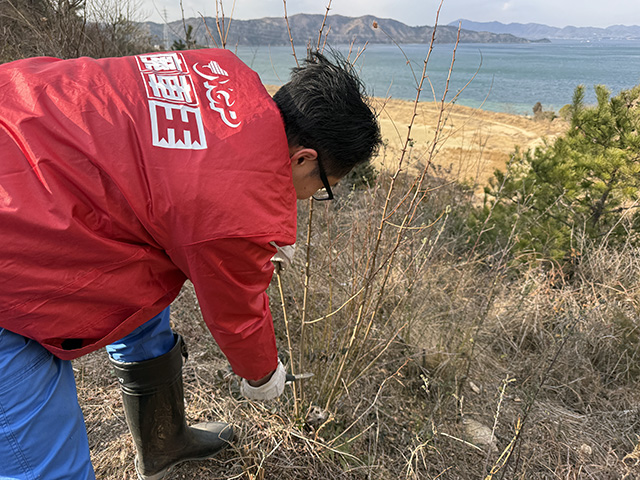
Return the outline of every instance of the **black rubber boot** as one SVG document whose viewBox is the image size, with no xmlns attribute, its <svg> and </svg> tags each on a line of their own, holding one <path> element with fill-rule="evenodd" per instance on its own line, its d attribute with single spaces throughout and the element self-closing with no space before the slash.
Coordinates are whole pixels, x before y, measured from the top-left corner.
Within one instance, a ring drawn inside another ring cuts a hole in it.
<svg viewBox="0 0 640 480">
<path fill-rule="evenodd" d="M 183 354 L 186 359 L 186 348 L 181 337 L 176 334 L 176 343 L 172 350 L 161 356 L 147 361 L 126 363 L 110 359 L 121 386 L 126 419 L 137 450 L 136 461 L 136 470 L 140 480 L 162 480 L 173 466 L 184 461 L 210 458 L 229 445 L 233 438 L 233 428 L 227 424 L 220 422 L 207 422 L 188 427 L 185 420 L 182 375 Z"/>
</svg>

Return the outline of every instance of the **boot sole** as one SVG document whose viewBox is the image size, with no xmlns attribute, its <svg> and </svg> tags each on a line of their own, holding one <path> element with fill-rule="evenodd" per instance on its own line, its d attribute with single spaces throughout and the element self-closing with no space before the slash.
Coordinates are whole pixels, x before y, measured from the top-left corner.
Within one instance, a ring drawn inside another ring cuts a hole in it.
<svg viewBox="0 0 640 480">
<path fill-rule="evenodd" d="M 224 450 L 232 443 L 228 440 L 228 444 L 224 446 L 215 452 L 209 455 L 200 457 L 194 457 L 186 458 L 174 463 L 163 470 L 154 474 L 148 475 L 144 475 L 139 472 L 137 454 L 134 462 L 135 466 L 136 473 L 138 477 L 138 480 L 163 480 L 167 474 L 171 473 L 174 467 L 182 463 L 189 461 L 195 461 L 211 459 Z"/>
</svg>

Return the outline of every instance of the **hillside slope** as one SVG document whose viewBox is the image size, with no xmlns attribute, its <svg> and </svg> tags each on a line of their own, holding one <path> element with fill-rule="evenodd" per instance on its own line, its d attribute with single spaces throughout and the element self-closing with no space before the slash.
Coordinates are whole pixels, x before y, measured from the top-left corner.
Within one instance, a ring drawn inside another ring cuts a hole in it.
<svg viewBox="0 0 640 480">
<path fill-rule="evenodd" d="M 448 25 L 457 27 L 460 22 L 463 28 L 470 30 L 495 33 L 498 34 L 509 34 L 530 39 L 544 38 L 574 40 L 591 40 L 628 39 L 640 39 L 640 26 L 634 25 L 630 26 L 620 25 L 615 25 L 604 28 L 567 26 L 561 28 L 535 23 L 512 23 L 506 24 L 499 22 L 476 22 L 465 19 L 461 19 L 451 23 Z"/>
<path fill-rule="evenodd" d="M 382 19 L 372 16 L 364 16 L 355 18 L 336 15 L 332 15 L 327 18 L 324 33 L 330 32 L 331 44 L 348 44 L 355 40 L 359 43 L 390 43 L 394 41 L 402 44 L 430 42 L 433 31 L 433 26 L 409 26 L 398 21 L 390 19 Z M 288 45 L 290 41 L 285 20 L 282 16 L 250 20 L 232 20 L 226 24 L 231 26 L 227 41 L 227 45 Z M 322 15 L 299 14 L 288 17 L 292 37 L 297 45 L 315 44 L 324 18 Z M 460 43 L 529 43 L 532 41 L 509 34 L 499 34 L 462 30 L 460 36 Z M 201 18 L 190 18 L 185 21 L 187 25 L 193 25 L 196 43 L 204 45 L 213 45 L 210 32 L 219 43 L 216 19 L 211 17 L 205 17 L 206 28 Z M 457 27 L 441 25 L 436 30 L 436 43 L 455 43 L 457 36 Z M 166 33 L 169 44 L 178 39 L 185 37 L 183 21 L 175 21 L 167 24 Z M 165 25 L 147 21 L 146 25 L 151 35 L 160 43 L 164 42 Z M 379 28 L 373 28 L 374 22 L 378 24 Z"/>
</svg>

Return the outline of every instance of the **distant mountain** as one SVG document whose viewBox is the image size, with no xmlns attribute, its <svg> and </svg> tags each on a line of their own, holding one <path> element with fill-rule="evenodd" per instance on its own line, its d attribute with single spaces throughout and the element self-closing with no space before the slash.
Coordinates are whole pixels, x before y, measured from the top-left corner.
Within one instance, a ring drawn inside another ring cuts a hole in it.
<svg viewBox="0 0 640 480">
<path fill-rule="evenodd" d="M 420 26 L 412 27 L 394 20 L 365 16 L 355 18 L 336 15 L 328 16 L 323 32 L 328 34 L 328 39 L 331 44 L 349 44 L 354 40 L 361 45 L 365 43 L 428 43 L 432 38 L 433 26 Z M 289 45 L 289 38 L 284 17 L 251 20 L 231 20 L 227 45 Z M 296 45 L 316 44 L 324 15 L 298 14 L 288 18 L 292 36 Z M 529 43 L 533 40 L 518 37 L 508 33 L 494 33 L 463 30 L 460 35 L 460 43 Z M 185 38 L 183 22 L 179 20 L 167 25 L 151 22 L 145 24 L 158 45 L 164 45 L 165 35 L 170 48 L 173 41 Z M 206 29 L 201 18 L 191 18 L 186 20 L 186 25 L 192 25 L 196 42 L 202 45 L 214 45 L 209 33 L 213 34 L 217 42 L 219 37 L 215 18 L 205 17 Z M 436 29 L 436 43 L 455 43 L 457 34 L 457 27 L 441 25 Z M 373 28 L 376 21 L 379 28 Z"/>
<path fill-rule="evenodd" d="M 558 39 L 593 40 L 618 39 L 640 39 L 640 26 L 632 26 L 616 25 L 605 28 L 589 27 L 581 27 L 567 26 L 563 28 L 552 27 L 544 24 L 530 23 L 525 24 L 519 23 L 513 23 L 505 24 L 498 22 L 474 22 L 466 19 L 462 19 L 451 23 L 448 25 L 457 27 L 460 21 L 463 29 L 471 30 L 481 32 L 489 32 L 497 34 L 509 34 L 520 37 L 531 39 L 541 38 Z"/>
</svg>

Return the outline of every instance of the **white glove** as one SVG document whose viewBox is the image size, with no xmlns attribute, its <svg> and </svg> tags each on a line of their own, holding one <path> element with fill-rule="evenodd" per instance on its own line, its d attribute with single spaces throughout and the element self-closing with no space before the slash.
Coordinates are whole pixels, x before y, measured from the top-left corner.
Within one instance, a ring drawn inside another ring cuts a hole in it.
<svg viewBox="0 0 640 480">
<path fill-rule="evenodd" d="M 268 400 L 275 399 L 283 393 L 286 379 L 286 371 L 279 359 L 278 361 L 278 365 L 270 380 L 262 386 L 256 387 L 251 386 L 246 379 L 242 379 L 240 390 L 241 394 L 246 398 L 253 400 Z"/>
<path fill-rule="evenodd" d="M 293 256 L 295 252 L 296 246 L 295 244 L 291 245 L 279 246 L 273 242 L 270 243 L 277 248 L 277 252 L 271 259 L 275 266 L 283 270 L 291 266 Z"/>
</svg>

